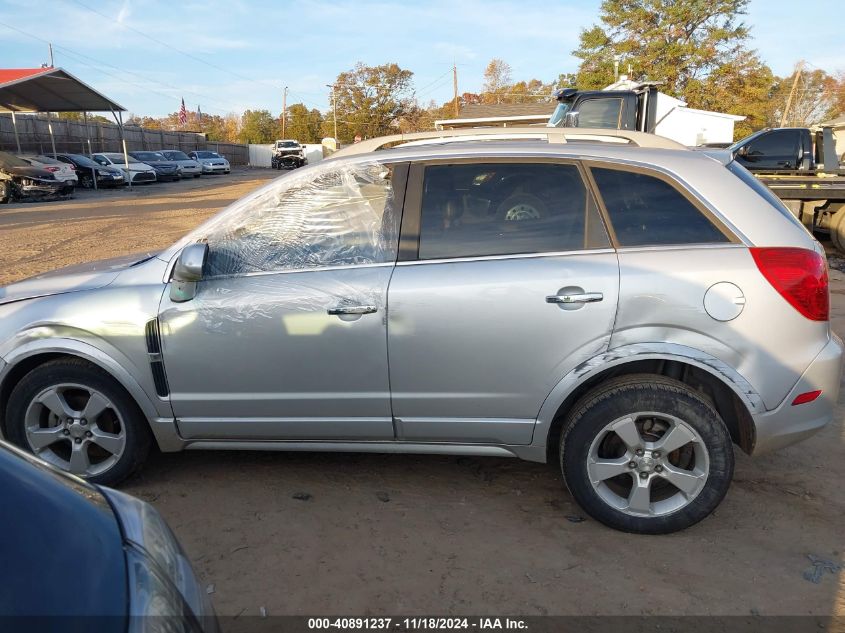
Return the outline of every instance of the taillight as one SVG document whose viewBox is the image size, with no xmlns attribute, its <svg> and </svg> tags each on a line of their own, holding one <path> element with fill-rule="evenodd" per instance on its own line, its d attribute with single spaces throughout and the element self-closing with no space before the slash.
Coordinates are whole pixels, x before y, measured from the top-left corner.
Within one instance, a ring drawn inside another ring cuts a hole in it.
<svg viewBox="0 0 845 633">
<path fill-rule="evenodd" d="M 47 171 L 52 172 L 56 172 L 60 170 L 60 168 L 58 167 L 52 166 L 48 166 L 44 168 Z"/>
<path fill-rule="evenodd" d="M 829 294 L 827 264 L 824 257 L 812 250 L 788 247 L 756 247 L 749 249 L 756 264 L 762 274 L 784 299 L 806 318 L 816 321 L 829 321 Z"/>
</svg>

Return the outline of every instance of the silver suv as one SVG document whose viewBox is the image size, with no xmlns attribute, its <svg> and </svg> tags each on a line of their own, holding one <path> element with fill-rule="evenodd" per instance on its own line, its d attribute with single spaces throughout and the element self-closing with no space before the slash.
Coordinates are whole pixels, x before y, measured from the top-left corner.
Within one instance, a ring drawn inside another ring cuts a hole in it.
<svg viewBox="0 0 845 633">
<path fill-rule="evenodd" d="M 469 142 L 438 133 L 365 141 L 322 163 L 285 175 L 236 203 L 162 253 L 68 269 L 0 288 L 0 408 L 5 436 L 47 461 L 98 483 L 115 484 L 139 468 L 154 441 L 163 452 L 190 449 L 322 450 L 513 456 L 537 462 L 560 461 L 566 485 L 583 508 L 602 523 L 631 532 L 664 533 L 688 527 L 708 515 L 725 496 L 734 468 L 733 444 L 753 455 L 801 440 L 830 422 L 839 387 L 843 344 L 830 331 L 827 268 L 821 247 L 768 190 L 734 162 L 727 165 L 654 136 L 604 130 L 531 130 L 499 142 L 493 132 L 477 131 Z M 409 139 L 417 142 L 377 151 L 376 147 Z"/>
</svg>

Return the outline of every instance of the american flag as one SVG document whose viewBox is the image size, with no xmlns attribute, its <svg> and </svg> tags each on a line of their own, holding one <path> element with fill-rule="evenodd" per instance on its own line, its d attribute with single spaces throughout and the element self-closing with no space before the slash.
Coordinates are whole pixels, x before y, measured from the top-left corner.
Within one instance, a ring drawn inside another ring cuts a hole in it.
<svg viewBox="0 0 845 633">
<path fill-rule="evenodd" d="M 179 121 L 181 125 L 185 125 L 187 122 L 187 112 L 184 100 L 182 97 L 181 104 L 179 115 Z"/>
</svg>

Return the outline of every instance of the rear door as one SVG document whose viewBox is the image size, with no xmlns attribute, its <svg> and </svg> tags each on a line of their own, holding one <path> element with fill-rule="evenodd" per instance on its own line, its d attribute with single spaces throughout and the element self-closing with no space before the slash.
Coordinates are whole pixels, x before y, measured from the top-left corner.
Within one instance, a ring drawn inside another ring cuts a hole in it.
<svg viewBox="0 0 845 633">
<path fill-rule="evenodd" d="M 527 444 L 531 441 L 535 418 L 552 387 L 576 365 L 606 348 L 613 328 L 619 282 L 618 261 L 578 165 L 564 162 L 509 159 L 483 162 L 430 163 L 411 167 L 400 246 L 400 256 L 388 290 L 388 351 L 393 415 L 398 440 L 473 443 Z"/>
</svg>

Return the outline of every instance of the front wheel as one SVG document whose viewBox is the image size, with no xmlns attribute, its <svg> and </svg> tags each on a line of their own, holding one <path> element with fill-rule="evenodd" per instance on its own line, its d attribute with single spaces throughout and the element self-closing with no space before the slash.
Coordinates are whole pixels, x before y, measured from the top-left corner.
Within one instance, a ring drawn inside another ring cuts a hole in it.
<svg viewBox="0 0 845 633">
<path fill-rule="evenodd" d="M 609 526 L 626 532 L 660 534 L 685 529 L 709 515 L 725 496 L 733 474 L 734 458 L 730 435 L 716 410 L 697 393 L 679 381 L 659 376 L 633 375 L 614 379 L 590 391 L 573 408 L 564 424 L 560 448 L 561 465 L 565 481 L 574 498 L 591 516 Z"/>
<path fill-rule="evenodd" d="M 145 419 L 135 403 L 116 381 L 100 369 L 80 359 L 60 359 L 43 364 L 26 374 L 11 392 L 8 402 L 6 421 L 7 436 L 13 443 L 57 467 L 98 484 L 113 485 L 123 480 L 139 468 L 147 456 L 151 442 L 150 432 Z"/>
</svg>

